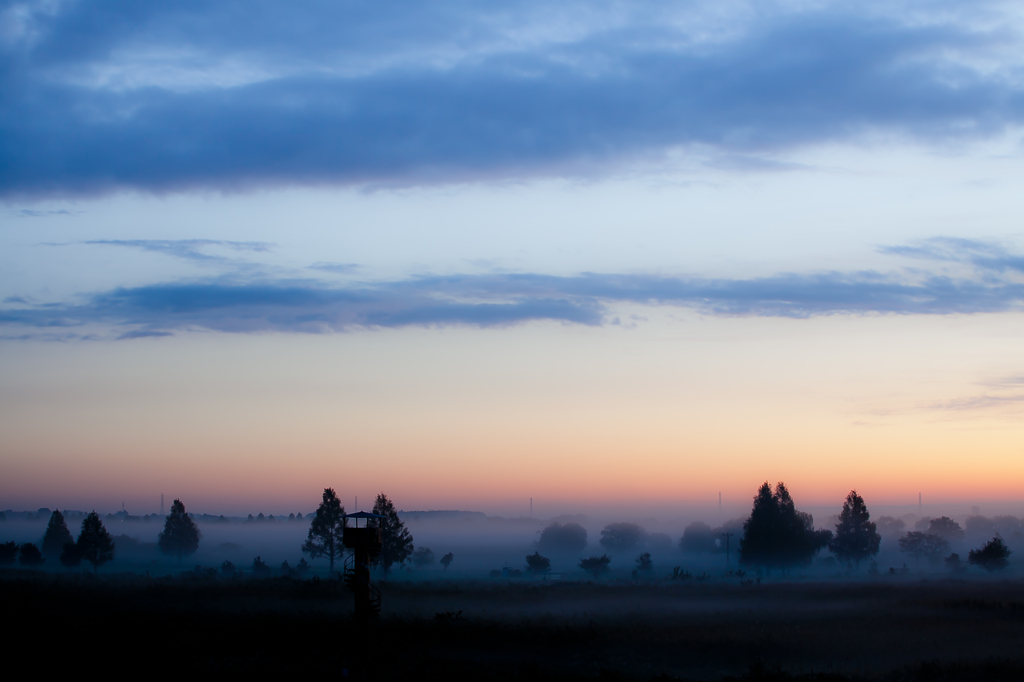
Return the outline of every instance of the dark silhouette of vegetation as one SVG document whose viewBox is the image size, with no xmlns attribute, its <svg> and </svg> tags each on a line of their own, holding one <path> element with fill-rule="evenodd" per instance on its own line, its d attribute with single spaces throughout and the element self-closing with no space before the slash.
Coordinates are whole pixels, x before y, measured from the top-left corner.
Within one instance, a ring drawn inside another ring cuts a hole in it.
<svg viewBox="0 0 1024 682">
<path fill-rule="evenodd" d="M 335 492 L 332 488 L 325 488 L 322 495 L 322 502 L 318 507 L 308 529 L 307 539 L 301 548 L 303 552 L 309 554 L 311 558 L 328 558 L 331 574 L 334 570 L 334 563 L 344 555 L 343 535 L 345 510 Z"/>
<path fill-rule="evenodd" d="M 158 535 L 158 546 L 163 554 L 176 556 L 180 562 L 183 556 L 192 555 L 197 551 L 201 537 L 201 533 L 193 519 L 186 513 L 184 505 L 179 499 L 175 499 L 165 522 L 164 530 Z"/>
<path fill-rule="evenodd" d="M 606 526 L 601 532 L 600 544 L 610 551 L 629 551 L 636 547 L 644 537 L 644 529 L 637 524 L 629 523 L 613 523 Z"/>
<path fill-rule="evenodd" d="M 862 497 L 852 490 L 844 502 L 834 536 L 829 543 L 829 548 L 841 561 L 852 562 L 857 565 L 863 560 L 878 553 L 882 537 L 876 532 L 876 524 L 870 521 L 870 515 Z"/>
<path fill-rule="evenodd" d="M 418 547 L 413 553 L 411 559 L 413 565 L 418 568 L 424 568 L 431 565 L 435 562 L 435 556 L 431 549 L 427 547 Z"/>
<path fill-rule="evenodd" d="M 766 481 L 759 489 L 754 501 L 750 518 L 744 524 L 744 535 L 739 544 L 740 564 L 760 567 L 769 571 L 775 568 L 786 569 L 795 566 L 809 564 L 816 553 L 830 541 L 831 531 L 816 531 L 813 527 L 813 517 L 797 510 L 788 491 L 783 483 L 777 483 L 774 493 Z"/>
<path fill-rule="evenodd" d="M 964 531 L 958 523 L 949 517 L 943 516 L 942 517 L 930 519 L 927 533 L 941 537 L 951 542 L 963 539 L 964 535 Z"/>
<path fill-rule="evenodd" d="M 382 491 L 377 497 L 372 512 L 385 518 L 377 520 L 382 532 L 382 549 L 374 562 L 382 568 L 386 577 L 394 564 L 402 565 L 410 557 L 414 550 L 413 537 L 399 517 L 398 513 L 393 504 Z"/>
<path fill-rule="evenodd" d="M 958 553 L 953 553 L 944 559 L 944 563 L 948 570 L 957 571 L 963 569 L 962 561 Z"/>
<path fill-rule="evenodd" d="M 945 553 L 949 551 L 949 542 L 941 537 L 919 531 L 910 531 L 898 541 L 900 551 L 910 555 L 917 561 L 924 557 L 931 563 L 937 563 Z"/>
<path fill-rule="evenodd" d="M 77 550 L 82 558 L 93 565 L 94 573 L 98 572 L 98 567 L 112 560 L 114 556 L 114 544 L 108 532 L 97 514 L 94 510 L 83 520 L 80 533 L 77 542 Z"/>
<path fill-rule="evenodd" d="M 580 552 L 587 546 L 587 531 L 580 524 L 571 522 L 563 524 L 556 522 L 544 528 L 537 543 L 538 550 L 542 550 L 546 552 Z"/>
<path fill-rule="evenodd" d="M 235 578 L 238 574 L 238 570 L 233 562 L 226 560 L 221 564 L 221 571 L 222 575 L 226 578 Z"/>
<path fill-rule="evenodd" d="M 454 554 L 450 552 L 443 556 L 440 562 L 445 572 L 452 562 L 454 558 Z"/>
<path fill-rule="evenodd" d="M 1005 569 L 1008 564 L 1008 560 L 1009 556 L 1012 552 L 1004 543 L 1000 537 L 995 536 L 980 548 L 976 550 L 970 550 L 968 554 L 968 563 L 982 568 L 991 573 L 997 570 Z"/>
<path fill-rule="evenodd" d="M 535 552 L 534 554 L 526 556 L 527 570 L 528 570 L 534 573 L 543 573 L 549 571 L 551 566 L 551 560 L 542 556 L 539 552 Z"/>
<path fill-rule="evenodd" d="M 18 543 L 10 541 L 0 545 L 0 565 L 10 565 L 15 563 L 18 551 Z"/>
<path fill-rule="evenodd" d="M 41 565 L 45 560 L 38 546 L 33 543 L 26 543 L 20 546 L 18 560 L 21 565 L 32 567 Z"/>
<path fill-rule="evenodd" d="M 271 570 L 261 558 L 261 555 L 254 558 L 252 566 L 254 577 L 262 578 L 269 577 L 272 572 Z"/>
<path fill-rule="evenodd" d="M 637 571 L 649 573 L 653 570 L 653 562 L 649 552 L 644 552 L 635 559 L 636 569 Z"/>
<path fill-rule="evenodd" d="M 66 521 L 59 509 L 53 511 L 50 517 L 42 542 L 42 553 L 48 557 L 57 557 L 61 552 L 65 544 L 74 540 L 74 539 L 66 524 Z"/>
<path fill-rule="evenodd" d="M 611 559 L 607 554 L 600 556 L 592 556 L 586 559 L 581 559 L 579 565 L 581 569 L 591 574 L 594 579 L 598 579 L 601 575 L 609 570 L 609 566 Z"/>
<path fill-rule="evenodd" d="M 82 560 L 82 554 L 78 546 L 75 542 L 66 542 L 63 547 L 59 559 L 61 565 L 67 568 L 74 568 L 80 565 Z"/>
<path fill-rule="evenodd" d="M 891 516 L 882 516 L 877 519 L 876 529 L 881 536 L 893 538 L 901 536 L 905 532 L 906 524 L 902 519 L 898 519 Z"/>
<path fill-rule="evenodd" d="M 295 570 L 299 578 L 303 578 L 308 571 L 309 571 L 311 567 L 309 563 L 304 559 L 306 558 L 301 558 L 296 566 Z"/>
<path fill-rule="evenodd" d="M 714 552 L 717 547 L 716 541 L 717 537 L 715 533 L 709 525 L 702 521 L 694 521 L 685 528 L 682 536 L 679 542 L 680 549 L 685 552 L 697 553 L 704 552 Z"/>
</svg>

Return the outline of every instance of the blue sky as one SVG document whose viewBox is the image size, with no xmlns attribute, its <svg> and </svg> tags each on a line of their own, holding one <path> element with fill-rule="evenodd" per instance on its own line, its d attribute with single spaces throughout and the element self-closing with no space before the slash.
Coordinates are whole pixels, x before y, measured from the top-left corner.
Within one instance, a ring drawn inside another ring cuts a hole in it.
<svg viewBox="0 0 1024 682">
<path fill-rule="evenodd" d="M 743 344 L 762 364 L 715 352 L 714 376 L 755 400 L 773 400 L 767 387 L 792 381 L 793 400 L 772 421 L 796 425 L 821 406 L 813 380 L 797 369 L 812 337 L 827 327 L 855 340 L 836 361 L 861 368 L 854 409 L 835 391 L 833 436 L 853 424 L 881 424 L 893 414 L 940 414 L 954 421 L 981 420 L 995 433 L 989 470 L 997 473 L 1014 441 L 1021 372 L 1011 344 L 1024 300 L 1024 242 L 1020 225 L 1024 94 L 1021 10 L 1008 2 L 717 2 L 417 3 L 65 2 L 48 0 L 0 5 L 0 150 L 0 367 L 7 382 L 8 432 L 46 416 L 60 382 L 26 402 L 44 368 L 77 358 L 93 367 L 92 384 L 160 394 L 162 383 L 136 385 L 119 352 L 175 366 L 203 393 L 237 381 L 210 368 L 224 344 L 271 343 L 279 363 L 314 355 L 330 366 L 328 343 L 358 347 L 372 338 L 406 356 L 451 337 L 465 354 L 485 356 L 524 334 L 516 371 L 529 378 L 578 340 L 628 385 L 630 355 L 648 347 L 652 366 L 675 367 L 691 338 Z M 68 440 L 39 441 L 21 431 L 2 446 L 6 458 L 24 464 L 22 487 L 36 480 L 31 457 L 66 457 Z M 401 372 L 368 350 L 370 376 L 400 393 L 429 368 L 405 365 Z M 640 424 L 622 416 L 621 432 L 671 442 L 672 420 Z M 949 370 L 940 383 L 910 339 L 925 339 Z M 569 414 L 591 381 L 582 365 L 561 398 Z M 569 430 L 523 422 L 535 445 L 573 433 Z M 615 415 L 620 387 L 609 384 L 597 412 Z M 735 414 L 736 404 L 722 393 L 711 424 Z M 935 438 L 935 428 L 908 416 L 899 427 Z M 702 374 L 685 400 L 707 396 L 714 379 Z M 451 385 L 475 386 L 470 370 L 451 367 Z M 71 421 L 93 408 L 73 401 L 60 408 Z M 779 333 L 796 341 L 765 356 Z M 889 386 L 896 367 L 906 369 L 899 391 Z M 667 396 L 652 377 L 648 400 Z M 98 448 L 98 435 L 67 434 Z M 189 411 L 185 397 L 161 410 Z M 394 409 L 384 400 L 370 414 Z M 810 478 L 820 491 L 825 472 Z"/>
</svg>

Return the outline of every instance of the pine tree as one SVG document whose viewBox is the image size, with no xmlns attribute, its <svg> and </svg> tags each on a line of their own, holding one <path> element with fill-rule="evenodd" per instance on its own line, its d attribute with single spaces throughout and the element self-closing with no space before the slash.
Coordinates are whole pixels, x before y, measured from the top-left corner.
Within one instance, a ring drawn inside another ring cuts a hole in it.
<svg viewBox="0 0 1024 682">
<path fill-rule="evenodd" d="M 179 499 L 175 499 L 165 523 L 164 530 L 158 535 L 158 544 L 162 553 L 169 555 L 177 555 L 179 562 L 182 557 L 194 554 L 197 550 L 202 535 L 195 522 L 186 512 L 183 504 Z"/>
<path fill-rule="evenodd" d="M 399 517 L 394 505 L 383 492 L 377 496 L 372 513 L 385 517 L 377 521 L 382 530 L 382 550 L 374 562 L 383 567 L 385 577 L 393 564 L 403 564 L 414 551 L 413 538 Z"/>
<path fill-rule="evenodd" d="M 330 563 L 330 572 L 333 573 L 335 560 L 340 559 L 344 552 L 343 535 L 345 510 L 335 492 L 332 488 L 326 488 L 323 493 L 321 502 L 310 525 L 306 542 L 302 546 L 302 552 L 309 554 L 311 558 L 327 558 Z"/>
<path fill-rule="evenodd" d="M 828 531 L 814 531 L 812 516 L 796 510 L 794 502 L 784 484 L 777 483 L 774 493 L 766 481 L 759 489 L 754 501 L 751 516 L 743 523 L 744 535 L 740 542 L 739 551 L 741 564 L 758 566 L 767 569 L 788 567 L 808 563 L 816 552 L 826 543 L 832 534 Z"/>
<path fill-rule="evenodd" d="M 93 511 L 83 520 L 79 537 L 76 544 L 81 557 L 93 565 L 95 574 L 99 566 L 113 559 L 114 555 L 114 544 L 110 535 L 103 525 L 97 513 Z"/>
<path fill-rule="evenodd" d="M 73 568 L 79 566 L 82 560 L 82 556 L 77 544 L 74 542 L 66 542 L 63 547 L 59 559 L 61 564 L 67 568 Z"/>
<path fill-rule="evenodd" d="M 876 524 L 870 521 L 870 515 L 862 497 L 854 490 L 849 493 L 845 501 L 836 526 L 835 536 L 829 544 L 829 549 L 843 562 L 851 561 L 858 565 L 863 560 L 878 553 L 880 545 L 881 537 L 876 531 Z"/>
<path fill-rule="evenodd" d="M 65 519 L 62 513 L 58 509 L 52 513 L 41 544 L 43 554 L 49 557 L 58 557 L 62 550 L 64 545 L 68 542 L 73 542 L 74 538 L 67 527 Z"/>
</svg>

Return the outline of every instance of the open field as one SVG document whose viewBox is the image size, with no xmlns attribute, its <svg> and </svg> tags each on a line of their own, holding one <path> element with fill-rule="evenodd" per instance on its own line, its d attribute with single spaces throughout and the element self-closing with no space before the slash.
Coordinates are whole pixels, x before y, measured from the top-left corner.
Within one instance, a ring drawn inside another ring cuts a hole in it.
<svg viewBox="0 0 1024 682">
<path fill-rule="evenodd" d="M 229 581 L 191 577 L 153 579 L 136 576 L 57 575 L 11 570 L 0 573 L 0 602 L 7 621 L 18 625 L 6 639 L 9 652 L 39 651 L 55 667 L 68 671 L 97 655 L 136 672 L 210 672 L 341 676 L 346 669 L 354 677 L 364 666 L 373 679 L 453 679 L 457 675 L 506 679 L 667 678 L 690 679 L 1020 679 L 1024 671 L 1024 581 L 907 580 L 839 583 L 685 584 L 449 582 L 383 583 L 383 616 L 372 626 L 367 645 L 351 627 L 351 596 L 338 581 L 277 579 Z"/>
</svg>

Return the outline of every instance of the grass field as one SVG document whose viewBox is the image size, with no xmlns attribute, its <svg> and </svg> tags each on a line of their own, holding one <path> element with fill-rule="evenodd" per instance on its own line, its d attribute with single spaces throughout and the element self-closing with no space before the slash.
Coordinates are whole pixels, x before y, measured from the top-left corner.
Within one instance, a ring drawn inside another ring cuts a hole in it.
<svg viewBox="0 0 1024 682">
<path fill-rule="evenodd" d="M 1024 679 L 1024 581 L 890 580 L 821 583 L 783 582 L 748 585 L 734 582 L 644 585 L 559 582 L 510 583 L 506 581 L 383 583 L 383 616 L 365 633 L 352 629 L 351 596 L 338 581 L 277 579 L 230 581 L 189 577 L 152 579 L 133 575 L 59 575 L 10 570 L 0 573 L 0 598 L 5 620 L 15 626 L 5 640 L 9 654 L 47 661 L 47 670 L 73 673 L 82 661 L 104 660 L 129 674 L 246 674 L 416 680 L 439 679 L 730 679 L 887 680 Z"/>
</svg>

